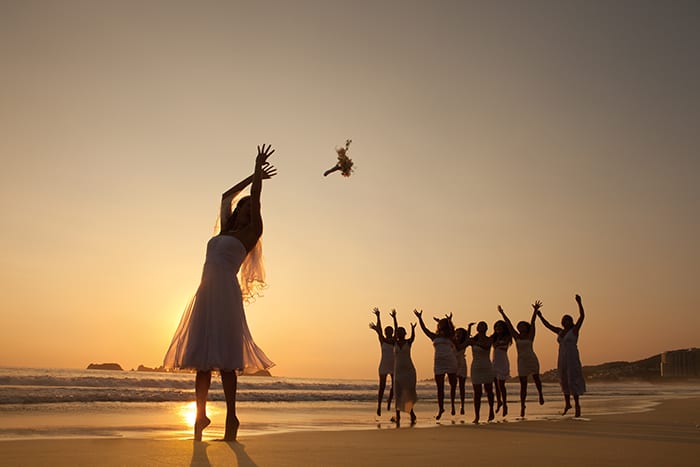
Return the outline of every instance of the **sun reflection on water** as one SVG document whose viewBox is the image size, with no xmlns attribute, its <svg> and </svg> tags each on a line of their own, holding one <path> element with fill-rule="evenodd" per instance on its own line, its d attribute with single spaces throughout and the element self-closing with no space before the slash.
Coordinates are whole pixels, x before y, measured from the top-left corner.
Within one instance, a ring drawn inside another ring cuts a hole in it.
<svg viewBox="0 0 700 467">
<path fill-rule="evenodd" d="M 196 402 L 192 401 L 191 403 L 184 404 L 179 407 L 179 416 L 181 420 L 185 425 L 189 427 L 194 425 L 196 417 Z"/>
</svg>

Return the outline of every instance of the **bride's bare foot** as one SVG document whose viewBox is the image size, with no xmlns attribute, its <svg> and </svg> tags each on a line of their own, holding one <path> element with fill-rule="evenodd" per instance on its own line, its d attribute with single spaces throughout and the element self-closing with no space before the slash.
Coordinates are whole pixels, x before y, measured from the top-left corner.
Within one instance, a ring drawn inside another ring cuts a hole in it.
<svg viewBox="0 0 700 467">
<path fill-rule="evenodd" d="M 440 408 L 438 413 L 435 418 L 436 420 L 440 420 L 443 413 L 444 413 L 444 409 Z"/>
<path fill-rule="evenodd" d="M 452 404 L 451 411 L 451 415 L 454 416 L 455 416 L 456 412 L 455 406 L 453 405 Z"/>
<path fill-rule="evenodd" d="M 544 405 L 545 402 L 542 394 L 540 392 L 539 397 L 539 403 L 540 405 Z"/>
<path fill-rule="evenodd" d="M 381 416 L 381 407 L 378 407 L 376 412 L 377 416 Z"/>
<path fill-rule="evenodd" d="M 234 417 L 232 422 L 229 424 L 228 422 L 225 430 L 224 441 L 235 441 L 237 437 L 237 432 L 239 428 L 240 423 L 237 417 Z"/>
<path fill-rule="evenodd" d="M 411 425 L 415 425 L 416 424 L 416 420 L 417 418 L 413 410 L 411 410 L 410 415 Z"/>
<path fill-rule="evenodd" d="M 503 405 L 501 401 L 497 401 L 497 406 L 495 410 L 495 411 L 497 414 L 500 410 L 502 406 Z"/>
<path fill-rule="evenodd" d="M 526 404 L 521 404 L 521 408 L 520 417 L 523 418 L 525 417 Z"/>
<path fill-rule="evenodd" d="M 580 405 L 576 405 L 575 408 L 575 417 L 580 417 L 581 415 L 581 409 Z"/>
<path fill-rule="evenodd" d="M 205 416 L 204 418 L 196 420 L 194 426 L 194 441 L 202 441 L 202 435 L 203 431 L 211 422 L 209 418 Z"/>
<path fill-rule="evenodd" d="M 463 406 L 461 406 L 460 410 L 460 414 L 463 415 L 465 414 L 465 411 Z"/>
<path fill-rule="evenodd" d="M 477 424 L 478 426 L 479 422 L 479 418 L 478 417 L 476 418 L 472 421 L 473 424 Z"/>
<path fill-rule="evenodd" d="M 489 411 L 489 415 L 488 420 L 489 422 L 493 420 L 494 420 L 495 416 L 493 409 L 491 408 Z"/>
<path fill-rule="evenodd" d="M 508 412 L 508 408 L 507 404 L 504 403 L 503 406 L 503 415 L 504 417 L 507 416 Z"/>
</svg>

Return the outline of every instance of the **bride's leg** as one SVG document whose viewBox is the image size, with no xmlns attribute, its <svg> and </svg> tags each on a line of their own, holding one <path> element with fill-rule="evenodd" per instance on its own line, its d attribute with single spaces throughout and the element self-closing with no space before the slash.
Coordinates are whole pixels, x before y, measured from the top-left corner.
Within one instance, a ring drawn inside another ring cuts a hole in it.
<svg viewBox="0 0 700 467">
<path fill-rule="evenodd" d="M 194 428 L 194 439 L 201 442 L 203 430 L 210 424 L 210 421 L 206 415 L 206 404 L 211 381 L 211 371 L 197 371 L 195 383 L 196 407 L 197 413 Z"/>
<path fill-rule="evenodd" d="M 227 409 L 226 422 L 224 440 L 227 441 L 232 441 L 236 440 L 238 428 L 239 428 L 239 421 L 236 415 L 236 406 L 237 376 L 235 371 L 221 371 L 222 384 L 225 396 Z"/>
</svg>

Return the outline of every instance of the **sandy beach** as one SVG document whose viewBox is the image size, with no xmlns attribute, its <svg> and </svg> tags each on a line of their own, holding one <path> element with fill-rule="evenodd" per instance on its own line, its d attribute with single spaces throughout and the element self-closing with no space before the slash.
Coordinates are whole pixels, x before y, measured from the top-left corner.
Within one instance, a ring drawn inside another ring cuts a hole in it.
<svg viewBox="0 0 700 467">
<path fill-rule="evenodd" d="M 462 465 L 467 462 L 479 465 L 493 462 L 495 457 L 502 464 L 523 466 L 545 464 L 558 465 L 595 466 L 696 466 L 700 452 L 700 398 L 667 400 L 648 412 L 593 417 L 577 420 L 570 418 L 509 423 L 443 425 L 433 428 L 416 428 L 404 427 L 394 430 L 300 432 L 259 436 L 243 437 L 236 443 L 212 441 L 133 439 L 68 439 L 5 441 L 0 443 L 0 466 L 85 466 L 92 465 L 115 466 L 210 466 L 328 466 L 387 465 L 393 463 L 404 465 Z"/>
</svg>

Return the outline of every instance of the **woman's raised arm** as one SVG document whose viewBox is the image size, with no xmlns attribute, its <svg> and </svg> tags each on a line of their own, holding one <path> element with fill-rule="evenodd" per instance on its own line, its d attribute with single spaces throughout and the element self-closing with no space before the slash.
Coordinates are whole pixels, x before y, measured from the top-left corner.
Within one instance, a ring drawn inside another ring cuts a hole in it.
<svg viewBox="0 0 700 467">
<path fill-rule="evenodd" d="M 260 198 L 261 194 L 263 177 L 265 173 L 265 169 L 269 164 L 266 160 L 276 151 L 269 145 L 266 147 L 263 143 L 262 148 L 258 145 L 258 151 L 255 162 L 255 169 L 253 175 L 251 190 L 251 226 L 255 234 L 262 235 L 262 220 Z"/>
<path fill-rule="evenodd" d="M 232 212 L 232 203 L 236 196 L 254 181 L 255 173 L 254 173 L 232 187 L 222 194 L 220 209 L 220 233 L 222 233 L 226 226 L 229 218 Z M 268 179 L 276 175 L 276 168 L 269 163 L 265 163 L 261 168 L 261 172 L 260 176 L 262 180 Z M 258 204 L 259 202 L 259 193 L 258 195 Z"/>
<path fill-rule="evenodd" d="M 499 304 L 497 308 L 503 319 L 512 336 L 519 339 L 523 339 L 519 332 L 515 329 L 510 320 L 505 313 L 503 309 Z"/>
<path fill-rule="evenodd" d="M 538 309 L 535 313 L 540 319 L 546 328 L 558 335 L 562 330 L 561 328 L 554 326 L 547 321 L 543 316 L 540 310 Z"/>
<path fill-rule="evenodd" d="M 414 314 L 418 317 L 421 328 L 426 335 L 428 337 L 432 340 L 436 338 L 437 336 L 438 335 L 432 332 L 426 327 L 422 317 L 422 310 L 420 311 L 414 309 Z"/>
<path fill-rule="evenodd" d="M 578 305 L 579 311 L 579 317 L 577 321 L 574 326 L 574 330 L 577 336 L 579 332 L 585 317 L 585 314 L 584 309 L 582 304 L 582 300 L 580 295 L 576 294 L 575 299 Z"/>
</svg>

